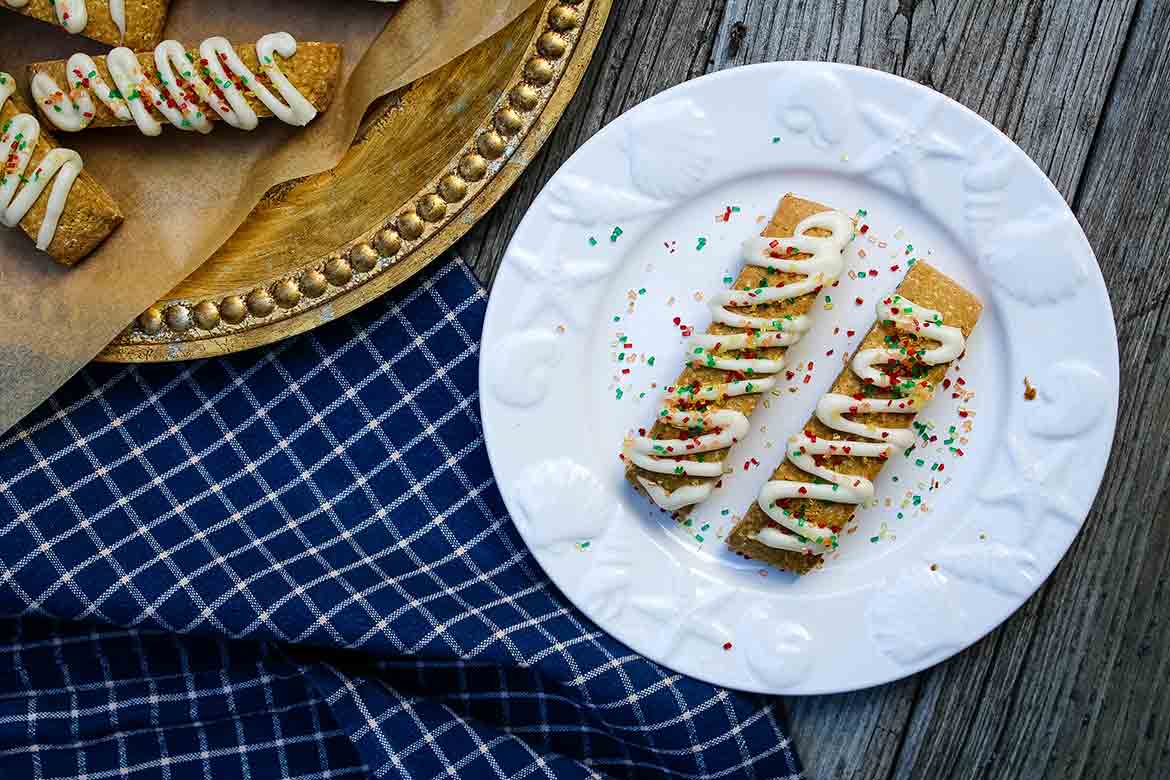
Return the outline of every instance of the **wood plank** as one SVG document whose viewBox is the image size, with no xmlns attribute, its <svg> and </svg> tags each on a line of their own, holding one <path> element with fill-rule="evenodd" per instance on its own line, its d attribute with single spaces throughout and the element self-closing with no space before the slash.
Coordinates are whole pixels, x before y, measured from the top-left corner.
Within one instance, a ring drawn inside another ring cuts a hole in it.
<svg viewBox="0 0 1170 780">
<path fill-rule="evenodd" d="M 881 687 L 882 696 L 871 690 L 831 696 L 793 697 L 786 700 L 789 730 L 809 778 L 832 778 L 836 780 L 869 780 L 888 776 L 897 760 L 907 722 L 921 692 L 922 676 L 916 676 Z"/>
<path fill-rule="evenodd" d="M 1077 214 L 1097 252 L 1118 320 L 1122 375 L 1121 411 L 1113 456 L 1093 514 L 1069 556 L 1047 588 L 1044 617 L 1006 719 L 1023 718 L 1019 726 L 1035 730 L 1033 739 L 1008 734 L 988 770 L 993 777 L 1008 767 L 1010 776 L 1096 777 L 1157 777 L 1170 771 L 1170 686 L 1166 674 L 1170 655 L 1170 604 L 1165 597 L 1170 567 L 1170 458 L 1166 446 L 1170 423 L 1170 350 L 1170 139 L 1165 131 L 1170 108 L 1170 6 L 1156 0 L 1144 0 L 1136 15 L 1112 95 L 1075 200 Z M 1076 654 L 1063 651 L 1069 637 L 1084 637 Z"/>
</svg>

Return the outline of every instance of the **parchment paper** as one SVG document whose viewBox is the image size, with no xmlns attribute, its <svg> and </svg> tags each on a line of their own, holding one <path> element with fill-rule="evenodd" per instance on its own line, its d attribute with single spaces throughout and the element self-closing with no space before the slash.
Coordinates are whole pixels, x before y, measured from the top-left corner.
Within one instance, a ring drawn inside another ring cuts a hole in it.
<svg viewBox="0 0 1170 780">
<path fill-rule="evenodd" d="M 55 134 L 59 142 L 82 153 L 87 170 L 119 201 L 127 221 L 100 249 L 73 269 L 63 269 L 38 251 L 21 231 L 0 228 L 0 432 L 4 431 L 52 393 L 105 346 L 138 315 L 209 257 L 235 230 L 272 184 L 333 168 L 351 144 L 363 114 L 372 101 L 432 71 L 481 42 L 518 16 L 534 0 L 405 0 L 398 6 L 355 0 L 174 0 L 165 35 L 191 46 L 209 36 L 222 35 L 235 42 L 252 42 L 267 32 L 285 30 L 301 41 L 334 41 L 344 45 L 342 79 L 331 107 L 303 130 L 269 119 L 250 134 L 220 125 L 208 136 L 165 129 L 161 137 L 145 138 L 133 127 Z M 0 68 L 15 76 L 28 103 L 26 63 L 67 57 L 75 52 L 106 53 L 102 45 L 12 13 L 0 12 Z"/>
</svg>

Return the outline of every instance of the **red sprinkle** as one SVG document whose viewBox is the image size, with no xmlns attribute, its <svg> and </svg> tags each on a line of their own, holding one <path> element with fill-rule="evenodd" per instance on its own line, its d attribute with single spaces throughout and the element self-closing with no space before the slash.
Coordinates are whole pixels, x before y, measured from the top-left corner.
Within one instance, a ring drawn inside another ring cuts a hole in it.
<svg viewBox="0 0 1170 780">
<path fill-rule="evenodd" d="M 855 335 L 855 331 L 853 330 L 847 330 L 846 333 L 847 337 L 851 337 Z"/>
<path fill-rule="evenodd" d="M 723 645 L 723 650 L 728 651 L 732 649 L 733 645 L 731 642 L 725 642 Z"/>
<path fill-rule="evenodd" d="M 862 305 L 864 302 L 863 298 L 859 297 L 855 297 L 855 304 L 858 305 Z"/>
<path fill-rule="evenodd" d="M 868 232 L 869 228 L 868 224 L 863 224 L 859 231 L 861 233 L 859 234 L 864 234 Z"/>
</svg>

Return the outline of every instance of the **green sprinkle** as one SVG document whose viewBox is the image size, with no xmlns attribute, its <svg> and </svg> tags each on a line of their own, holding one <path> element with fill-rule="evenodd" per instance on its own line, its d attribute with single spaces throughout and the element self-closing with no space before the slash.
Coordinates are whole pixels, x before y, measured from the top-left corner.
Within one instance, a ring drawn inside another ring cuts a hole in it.
<svg viewBox="0 0 1170 780">
<path fill-rule="evenodd" d="M 707 243 L 707 238 L 700 236 L 697 241 L 696 251 L 700 251 L 704 248 Z"/>
<path fill-rule="evenodd" d="M 610 238 L 611 242 L 616 242 L 623 232 L 620 227 L 615 227 L 612 232 Z"/>
<path fill-rule="evenodd" d="M 620 400 L 623 396 L 623 392 L 621 388 L 617 388 L 616 391 L 616 400 Z"/>
<path fill-rule="evenodd" d="M 647 361 L 648 365 L 653 366 L 655 361 L 655 357 L 651 356 Z"/>
<path fill-rule="evenodd" d="M 598 242 L 596 238 L 592 236 L 590 236 L 588 240 L 589 245 L 592 246 L 596 246 Z"/>
<path fill-rule="evenodd" d="M 771 140 L 772 145 L 773 144 L 778 144 L 781 140 L 782 139 L 778 136 L 774 136 Z"/>
</svg>

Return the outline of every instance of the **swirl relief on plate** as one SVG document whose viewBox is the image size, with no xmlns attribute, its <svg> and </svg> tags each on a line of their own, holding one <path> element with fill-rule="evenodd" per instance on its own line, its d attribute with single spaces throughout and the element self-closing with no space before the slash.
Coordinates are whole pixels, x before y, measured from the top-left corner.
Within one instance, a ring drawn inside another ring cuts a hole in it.
<svg viewBox="0 0 1170 780">
<path fill-rule="evenodd" d="M 870 635 L 883 654 L 901 665 L 913 665 L 961 646 L 966 616 L 962 603 L 945 574 L 924 564 L 917 564 L 914 569 L 905 573 L 873 596 L 867 606 L 866 617 Z"/>
<path fill-rule="evenodd" d="M 551 373 L 561 358 L 557 335 L 546 331 L 530 330 L 511 333 L 484 355 L 488 384 L 493 394 L 501 402 L 516 409 L 533 406 L 543 401 L 547 393 Z"/>
<path fill-rule="evenodd" d="M 986 505 L 1011 504 L 1021 516 L 1036 524 L 1018 542 L 1025 547 L 1045 541 L 1044 521 L 1053 517 L 1074 528 L 1078 528 L 1084 514 L 1069 492 L 1073 486 L 1068 468 L 1076 453 L 1078 440 L 1096 428 L 1108 409 L 1110 390 L 1103 374 L 1079 360 L 1066 359 L 1057 362 L 1036 375 L 1037 400 L 1029 402 L 1038 404 L 1022 423 L 1032 435 L 1011 433 L 1006 436 L 1005 457 L 1001 457 L 1001 466 L 992 472 L 991 487 L 980 498 Z"/>
<path fill-rule="evenodd" d="M 744 649 L 746 668 L 754 678 L 765 686 L 775 689 L 789 688 L 801 680 L 812 666 L 813 637 L 804 625 L 791 620 L 779 619 L 778 615 L 768 610 L 761 604 L 756 604 L 747 610 L 737 636 L 737 644 Z"/>
<path fill-rule="evenodd" d="M 770 100 L 775 118 L 781 126 L 793 133 L 806 136 L 814 147 L 824 149 L 841 145 L 848 136 L 855 118 L 853 108 L 855 102 L 849 90 L 840 77 L 826 70 L 817 70 L 797 78 L 777 80 L 771 88 Z"/>
<path fill-rule="evenodd" d="M 1020 216 L 1008 208 L 1008 189 L 1020 161 L 1012 161 L 1013 150 L 999 143 L 986 144 L 994 150 L 982 154 L 969 166 L 963 178 L 964 202 L 968 235 L 977 252 L 980 265 L 996 287 L 1019 301 L 1034 305 L 1055 303 L 1073 295 L 1088 278 L 1089 272 L 1081 243 L 1077 239 L 1081 230 L 1068 209 L 1037 206 Z"/>
<path fill-rule="evenodd" d="M 693 100 L 683 99 L 649 104 L 640 108 L 626 124 L 618 145 L 625 156 L 628 186 L 616 183 L 602 183 L 578 174 L 557 175 L 549 186 L 551 215 L 561 222 L 586 225 L 632 221 L 650 215 L 663 212 L 698 193 L 709 181 L 714 165 L 714 134 L 706 125 L 704 112 Z"/>
<path fill-rule="evenodd" d="M 652 644 L 662 656 L 672 654 L 684 639 L 692 638 L 717 647 L 732 638 L 732 628 L 727 624 L 728 605 L 737 592 L 734 588 L 698 575 L 680 564 L 676 558 L 664 549 L 650 545 L 648 538 L 631 522 L 626 522 L 596 545 L 593 563 L 582 579 L 580 589 L 575 595 L 586 612 L 596 620 L 608 623 L 623 622 L 629 631 L 641 634 L 640 641 Z M 652 548 L 662 557 L 657 566 L 663 570 L 648 582 L 640 576 L 645 569 L 644 557 L 648 546 Z"/>
<path fill-rule="evenodd" d="M 1039 584 L 1040 578 L 1036 557 L 1025 549 L 994 542 L 978 542 L 969 544 L 948 546 L 939 552 L 935 559 L 938 570 L 968 584 L 983 586 L 1007 597 L 1022 597 L 1028 595 Z"/>
<path fill-rule="evenodd" d="M 1104 415 L 1109 406 L 1110 388 L 1104 377 L 1098 370 L 1079 360 L 1061 360 L 1032 377 L 1037 393 L 1039 406 L 1029 417 L 1030 429 L 1038 435 L 1050 439 L 1076 437 L 1092 429 Z"/>
</svg>

